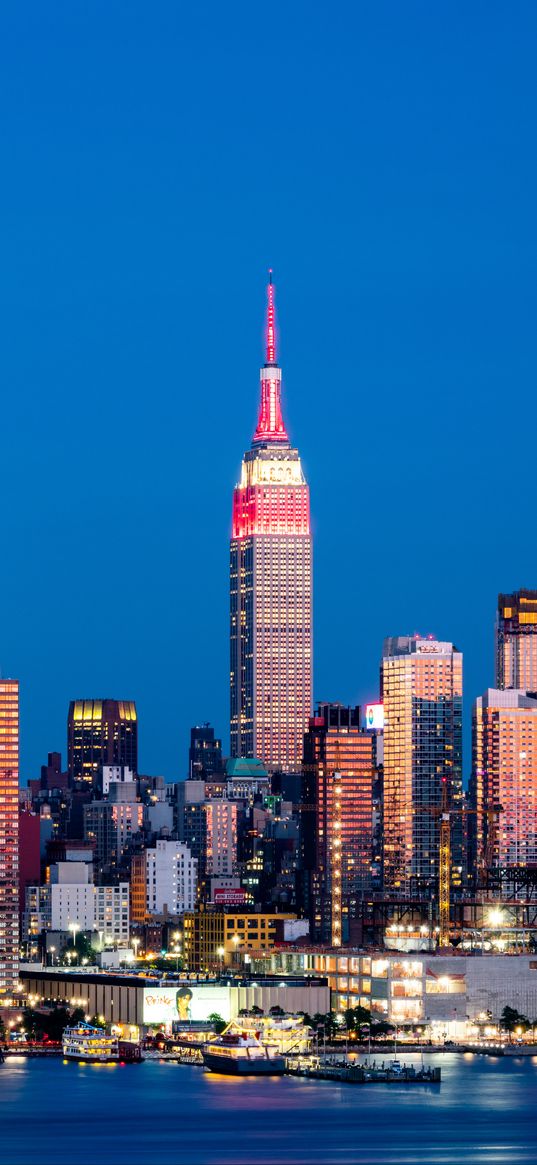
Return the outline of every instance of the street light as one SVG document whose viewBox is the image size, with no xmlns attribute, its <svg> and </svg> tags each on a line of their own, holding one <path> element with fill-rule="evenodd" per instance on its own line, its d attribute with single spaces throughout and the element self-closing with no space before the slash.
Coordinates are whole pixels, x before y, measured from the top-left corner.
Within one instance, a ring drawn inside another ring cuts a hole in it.
<svg viewBox="0 0 537 1165">
<path fill-rule="evenodd" d="M 76 944 L 76 934 L 80 929 L 80 925 L 75 922 L 68 924 L 68 929 L 72 932 L 73 938 L 73 948 Z"/>
<path fill-rule="evenodd" d="M 140 943 L 140 938 L 138 937 L 133 937 L 132 940 L 132 945 L 134 949 L 135 955 L 135 959 L 139 958 L 138 957 L 138 950 Z"/>
<path fill-rule="evenodd" d="M 216 953 L 220 959 L 221 969 L 223 969 L 224 961 L 225 949 L 223 946 L 219 946 L 217 949 Z"/>
<path fill-rule="evenodd" d="M 50 949 L 51 959 L 51 964 L 53 967 L 54 963 L 54 956 L 56 949 L 57 948 L 53 945 L 48 949 Z"/>
</svg>

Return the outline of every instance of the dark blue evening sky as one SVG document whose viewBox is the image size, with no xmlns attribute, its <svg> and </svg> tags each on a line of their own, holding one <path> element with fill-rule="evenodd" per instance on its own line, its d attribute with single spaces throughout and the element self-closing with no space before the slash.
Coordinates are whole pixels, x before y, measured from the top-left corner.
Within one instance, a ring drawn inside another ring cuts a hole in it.
<svg viewBox="0 0 537 1165">
<path fill-rule="evenodd" d="M 4 9 L 0 54 L 2 180 L 0 184 L 2 543 L 0 658 L 4 675 L 19 676 L 22 690 L 22 779 L 35 776 L 49 749 L 65 749 L 65 720 L 71 696 L 136 698 L 140 720 L 141 769 L 173 779 L 185 775 L 189 725 L 209 718 L 228 741 L 228 546 L 232 489 L 255 423 L 267 266 L 275 272 L 287 419 L 310 481 L 315 540 L 315 697 L 357 702 L 376 696 L 382 638 L 417 630 L 454 640 L 465 653 L 466 717 L 473 697 L 493 680 L 493 625 L 497 590 L 537 585 L 535 327 L 537 314 L 536 9 L 534 3 L 246 3 L 31 2 Z"/>
</svg>

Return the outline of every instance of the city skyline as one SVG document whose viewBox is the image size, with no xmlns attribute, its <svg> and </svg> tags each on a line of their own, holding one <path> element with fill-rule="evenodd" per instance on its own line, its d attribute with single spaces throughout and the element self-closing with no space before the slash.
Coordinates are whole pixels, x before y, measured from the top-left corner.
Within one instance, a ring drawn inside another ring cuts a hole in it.
<svg viewBox="0 0 537 1165">
<path fill-rule="evenodd" d="M 252 11 L 247 21 L 218 13 L 209 43 L 196 14 L 166 13 L 167 34 L 133 20 L 128 54 L 118 13 L 108 14 L 106 46 L 87 12 L 76 10 L 55 30 L 37 7 L 30 38 L 23 14 L 13 13 L 3 46 L 6 103 L 15 113 L 4 130 L 8 179 L 0 195 L 6 238 L 0 282 L 2 305 L 3 458 L 10 498 L 2 523 L 11 561 L 0 582 L 0 601 L 7 612 L 0 647 L 1 673 L 21 679 L 21 778 L 34 776 L 49 750 L 63 748 L 65 713 L 70 699 L 106 695 L 136 700 L 140 715 L 140 767 L 174 777 L 182 771 L 189 725 L 209 719 L 228 737 L 228 502 L 256 416 L 264 272 L 273 265 L 278 282 L 286 414 L 291 440 L 298 440 L 314 503 L 315 699 L 359 703 L 375 694 L 382 639 L 416 631 L 458 643 L 465 656 L 465 773 L 468 777 L 471 698 L 494 682 L 494 618 L 497 593 L 536 584 L 537 552 L 531 538 L 537 239 L 533 111 L 535 14 L 528 6 L 517 14 L 467 12 L 463 36 L 435 13 L 391 11 L 389 29 L 379 11 L 348 10 L 345 32 L 310 22 L 306 44 L 298 12 L 286 13 L 285 36 Z M 516 441 L 505 441 L 506 414 L 516 400 L 524 410 Z M 278 59 L 281 81 L 269 90 L 258 79 L 269 74 Z M 95 94 L 94 59 L 101 60 L 99 95 Z M 516 483 L 516 505 L 505 483 Z"/>
</svg>

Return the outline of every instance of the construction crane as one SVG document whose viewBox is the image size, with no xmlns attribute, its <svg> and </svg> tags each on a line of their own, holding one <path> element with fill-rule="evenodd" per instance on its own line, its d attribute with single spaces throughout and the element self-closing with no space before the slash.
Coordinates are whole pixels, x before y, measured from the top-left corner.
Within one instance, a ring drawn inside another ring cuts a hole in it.
<svg viewBox="0 0 537 1165">
<path fill-rule="evenodd" d="M 336 753 L 335 757 L 336 767 L 331 777 L 332 793 L 332 835 L 330 843 L 330 876 L 331 898 L 331 943 L 333 947 L 341 947 L 342 939 L 342 851 L 341 828 L 341 810 L 342 788 L 340 765 L 339 741 L 336 740 Z"/>
<path fill-rule="evenodd" d="M 450 926 L 450 899 L 451 877 L 451 828 L 447 785 L 446 778 L 442 778 L 442 796 L 440 812 L 439 861 L 439 946 L 443 947 L 449 944 Z"/>
<path fill-rule="evenodd" d="M 441 806 L 437 807 L 422 806 L 416 807 L 420 812 L 427 812 L 440 818 L 439 839 L 439 867 L 438 874 L 439 896 L 439 932 L 438 943 L 440 947 L 448 946 L 450 940 L 451 860 L 451 817 L 457 815 L 465 816 L 478 815 L 480 810 L 464 807 L 457 810 L 449 807 L 447 779 L 442 777 Z M 488 832 L 486 861 L 491 861 L 495 839 L 495 830 L 497 816 L 502 806 L 494 805 L 483 812 L 489 823 Z"/>
</svg>

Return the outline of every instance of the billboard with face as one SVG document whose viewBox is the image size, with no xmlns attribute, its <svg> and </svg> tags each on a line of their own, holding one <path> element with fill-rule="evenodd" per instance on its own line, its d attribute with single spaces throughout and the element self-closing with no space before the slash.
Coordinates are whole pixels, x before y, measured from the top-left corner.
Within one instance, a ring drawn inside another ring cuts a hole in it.
<svg viewBox="0 0 537 1165">
<path fill-rule="evenodd" d="M 211 1013 L 217 1013 L 226 1021 L 231 1020 L 231 993 L 228 986 L 203 985 L 178 982 L 172 985 L 163 987 L 158 985 L 144 988 L 143 1017 L 143 1024 L 170 1024 L 175 1021 L 205 1021 Z"/>
</svg>

